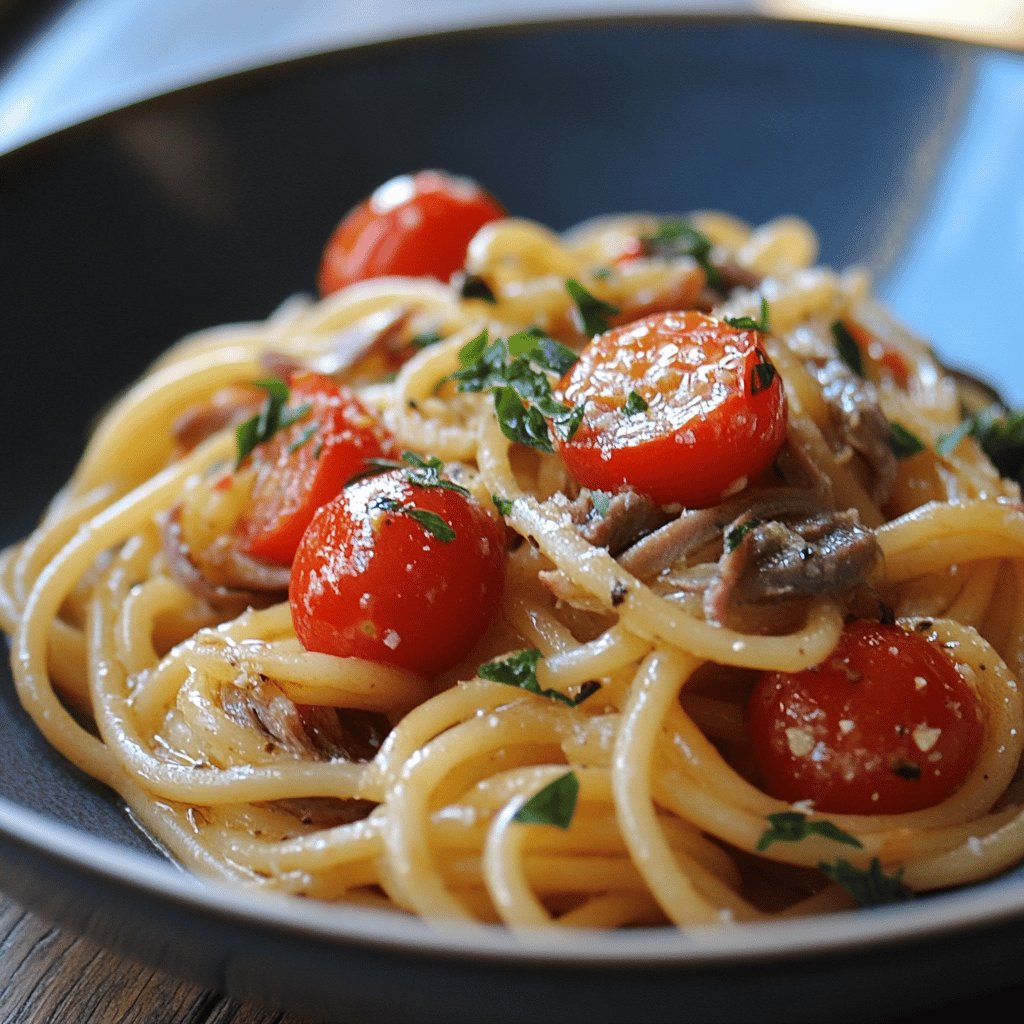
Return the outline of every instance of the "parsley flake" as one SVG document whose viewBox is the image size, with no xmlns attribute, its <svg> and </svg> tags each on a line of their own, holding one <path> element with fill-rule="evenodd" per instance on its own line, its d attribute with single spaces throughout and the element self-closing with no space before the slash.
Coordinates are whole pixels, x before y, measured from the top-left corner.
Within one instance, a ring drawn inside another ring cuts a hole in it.
<svg viewBox="0 0 1024 1024">
<path fill-rule="evenodd" d="M 309 402 L 296 407 L 286 406 L 291 393 L 286 383 L 277 377 L 254 381 L 254 385 L 266 391 L 267 396 L 259 413 L 240 424 L 236 429 L 236 447 L 237 451 L 235 468 L 240 467 L 245 458 L 259 445 L 265 443 L 279 431 L 287 428 L 305 416 L 312 409 Z"/>
<path fill-rule="evenodd" d="M 506 517 L 512 512 L 513 505 L 513 501 L 502 497 L 496 494 L 492 494 L 491 497 L 492 502 L 501 516 Z"/>
<path fill-rule="evenodd" d="M 843 887 L 860 906 L 874 906 L 906 901 L 914 898 L 914 892 L 902 882 L 902 868 L 891 875 L 883 871 L 879 859 L 873 857 L 867 870 L 858 868 L 843 859 L 839 859 L 832 863 L 822 862 L 818 864 L 818 868 L 833 881 Z"/>
<path fill-rule="evenodd" d="M 577 355 L 568 348 L 534 328 L 518 332 L 506 339 L 498 338 L 491 340 L 486 329 L 468 343 L 459 351 L 460 369 L 450 376 L 460 392 L 492 392 L 498 421 L 504 435 L 512 440 L 548 453 L 554 451 L 549 430 L 549 422 L 561 440 L 571 440 L 583 419 L 583 406 L 569 407 L 554 399 L 547 373 L 562 375 L 575 363 Z"/>
<path fill-rule="evenodd" d="M 760 347 L 755 350 L 757 361 L 752 368 L 751 373 L 750 391 L 751 395 L 756 395 L 768 389 L 777 376 L 777 370 Z"/>
<path fill-rule="evenodd" d="M 737 329 L 744 330 L 753 330 L 762 333 L 770 333 L 770 325 L 769 308 L 767 300 L 762 296 L 760 300 L 760 317 L 756 320 L 750 316 L 732 317 L 725 317 L 723 322 Z"/>
<path fill-rule="evenodd" d="M 742 542 L 745 536 L 753 529 L 762 523 L 761 519 L 752 518 L 727 531 L 724 538 L 724 548 L 727 554 L 733 552 Z"/>
<path fill-rule="evenodd" d="M 577 706 L 594 693 L 598 687 L 589 684 L 581 687 L 579 694 L 573 698 L 551 688 L 541 688 L 536 675 L 537 665 L 543 655 L 535 647 L 514 652 L 504 658 L 485 663 L 478 669 L 478 675 L 483 679 L 513 686 L 564 704 L 573 707 Z"/>
<path fill-rule="evenodd" d="M 407 450 L 402 453 L 401 461 L 381 458 L 366 459 L 366 470 L 349 479 L 346 486 L 365 478 L 400 469 L 408 482 L 425 489 L 434 488 L 451 490 L 465 497 L 471 496 L 468 489 L 441 475 L 444 471 L 444 463 L 434 455 L 425 459 L 414 451 Z"/>
<path fill-rule="evenodd" d="M 432 511 L 409 505 L 404 505 L 394 499 L 384 497 L 374 500 L 371 504 L 372 508 L 399 515 L 404 515 L 414 520 L 428 533 L 434 536 L 443 543 L 449 543 L 455 539 L 456 535 L 455 530 L 444 518 Z"/>
<path fill-rule="evenodd" d="M 897 459 L 904 459 L 917 454 L 925 450 L 925 445 L 914 433 L 895 421 L 891 421 L 889 425 L 889 443 L 892 450 Z"/>
<path fill-rule="evenodd" d="M 637 391 L 631 390 L 622 408 L 623 413 L 628 417 L 636 415 L 645 411 L 649 408 L 649 404 Z"/>
<path fill-rule="evenodd" d="M 842 320 L 836 319 L 830 327 L 838 354 L 845 364 L 858 376 L 862 378 L 865 376 L 861 350 L 858 342 Z"/>
<path fill-rule="evenodd" d="M 579 782 L 574 772 L 570 771 L 542 788 L 522 805 L 513 817 L 514 821 L 526 824 L 542 824 L 551 825 L 564 830 L 569 828 L 573 818 L 579 791 Z"/>
<path fill-rule="evenodd" d="M 774 842 L 796 842 L 815 835 L 862 849 L 862 843 L 855 837 L 840 829 L 829 820 L 809 820 L 805 814 L 797 811 L 785 811 L 767 815 L 769 826 L 761 835 L 755 848 L 759 851 L 764 851 Z"/>
<path fill-rule="evenodd" d="M 963 419 L 954 430 L 939 437 L 936 442 L 936 451 L 943 456 L 950 454 L 967 436 L 972 435 L 1003 477 L 1024 481 L 1024 410 L 1009 410 L 1000 404 L 995 403 Z"/>
<path fill-rule="evenodd" d="M 709 259 L 713 244 L 706 236 L 685 220 L 678 218 L 670 218 L 660 222 L 655 232 L 640 238 L 641 250 L 645 256 L 656 256 L 670 259 L 686 256 L 693 258 L 703 270 L 708 286 L 720 291 L 722 283 L 721 274 Z"/>
<path fill-rule="evenodd" d="M 584 332 L 591 336 L 602 334 L 609 329 L 608 318 L 614 316 L 619 312 L 618 308 L 594 296 L 576 279 L 570 278 L 565 281 L 566 289 L 576 305 L 580 315 Z"/>
</svg>

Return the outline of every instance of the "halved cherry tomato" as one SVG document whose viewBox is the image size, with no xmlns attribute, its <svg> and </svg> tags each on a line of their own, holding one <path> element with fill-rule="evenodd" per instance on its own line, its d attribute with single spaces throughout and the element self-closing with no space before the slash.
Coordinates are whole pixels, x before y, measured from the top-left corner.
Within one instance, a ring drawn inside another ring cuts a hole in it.
<svg viewBox="0 0 1024 1024">
<path fill-rule="evenodd" d="M 760 677 L 748 705 L 748 737 L 766 791 L 786 801 L 812 800 L 818 810 L 840 813 L 871 814 L 901 813 L 929 807 L 951 796 L 963 783 L 974 765 L 985 732 L 978 697 L 950 659 L 923 637 L 895 626 L 857 620 L 846 627 L 833 654 L 819 666 L 795 673 L 766 672 Z"/>
<path fill-rule="evenodd" d="M 585 486 L 609 491 L 628 485 L 660 504 L 680 503 L 689 507 L 710 507 L 765 472 L 785 439 L 787 406 L 781 380 L 765 355 L 759 331 L 737 328 L 702 313 L 689 311 L 653 314 L 593 338 L 556 389 L 556 398 L 573 407 L 585 402 L 584 420 L 571 441 L 558 442 L 558 451 L 572 474 Z"/>
<path fill-rule="evenodd" d="M 377 188 L 370 197 L 353 209 L 336 227 L 325 248 L 317 280 L 322 296 L 361 280 L 390 275 L 433 277 L 445 282 L 463 265 L 469 241 L 484 224 L 505 216 L 503 208 L 475 182 L 431 169 L 412 175 L 400 175 Z"/>
<path fill-rule="evenodd" d="M 395 448 L 391 435 L 348 389 L 341 387 L 328 377 L 305 373 L 292 379 L 288 406 L 294 410 L 308 405 L 308 410 L 291 425 L 280 430 L 254 449 L 251 455 L 256 471 L 250 506 L 234 531 L 241 547 L 255 557 L 283 565 L 290 564 L 301 537 L 317 509 L 338 494 L 350 479 L 366 469 L 366 459 L 393 456 Z"/>
<path fill-rule="evenodd" d="M 293 564 L 289 595 L 294 626 L 301 643 L 309 650 L 340 656 L 354 656 L 397 666 L 430 676 L 452 666 L 470 651 L 497 614 L 505 572 L 505 533 L 503 525 L 471 498 L 453 489 L 413 484 L 401 470 L 353 482 L 337 498 L 319 510 L 304 535 Z"/>
</svg>

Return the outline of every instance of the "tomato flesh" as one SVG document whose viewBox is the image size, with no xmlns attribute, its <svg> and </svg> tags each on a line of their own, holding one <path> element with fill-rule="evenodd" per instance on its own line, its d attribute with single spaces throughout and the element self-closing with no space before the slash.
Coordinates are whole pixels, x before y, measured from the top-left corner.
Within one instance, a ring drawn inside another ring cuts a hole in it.
<svg viewBox="0 0 1024 1024">
<path fill-rule="evenodd" d="M 307 413 L 257 447 L 250 456 L 256 469 L 250 505 L 234 530 L 240 547 L 255 557 L 283 565 L 290 565 L 301 537 L 317 509 L 338 494 L 350 479 L 366 469 L 366 459 L 393 456 L 395 446 L 389 433 L 352 392 L 324 376 L 304 374 L 292 380 L 288 405 L 294 408 L 309 405 Z"/>
<path fill-rule="evenodd" d="M 414 485 L 399 470 L 355 482 L 316 513 L 300 544 L 292 569 L 289 595 L 293 621 L 299 639 L 308 650 L 395 665 L 428 676 L 450 668 L 469 652 L 497 615 L 505 572 L 505 535 L 503 525 L 472 499 L 452 490 Z M 414 517 L 416 512 L 438 515 L 455 534 L 445 542 Z"/>
<path fill-rule="evenodd" d="M 610 491 L 627 485 L 663 505 L 678 503 L 690 507 L 710 507 L 767 471 L 785 438 L 787 408 L 782 382 L 765 356 L 759 331 L 736 328 L 700 312 L 659 312 L 601 334 L 591 341 L 558 386 L 556 398 L 569 405 L 585 404 L 584 420 L 572 440 L 558 442 L 559 453 L 572 474 L 583 486 Z M 645 411 L 628 414 L 627 400 L 634 391 L 647 406 Z"/>
<path fill-rule="evenodd" d="M 482 225 L 506 215 L 502 207 L 473 181 L 429 169 L 413 175 L 401 175 L 380 186 L 338 224 L 325 247 L 318 276 L 319 293 L 326 295 L 355 282 L 389 275 L 433 277 L 445 282 L 463 265 L 468 244 Z"/>
<path fill-rule="evenodd" d="M 749 702 L 747 723 L 750 745 L 767 793 L 788 801 L 812 800 L 817 810 L 856 814 L 897 814 L 933 806 L 953 794 L 970 774 L 985 734 L 979 700 L 951 660 L 922 637 L 895 626 L 857 620 L 846 627 L 833 654 L 818 666 L 796 673 L 767 672 L 760 677 Z"/>
</svg>

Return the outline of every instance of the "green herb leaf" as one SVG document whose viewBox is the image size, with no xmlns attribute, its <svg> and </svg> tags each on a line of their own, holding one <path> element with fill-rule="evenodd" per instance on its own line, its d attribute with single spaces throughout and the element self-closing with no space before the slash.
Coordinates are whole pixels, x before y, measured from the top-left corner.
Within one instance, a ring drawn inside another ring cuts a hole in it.
<svg viewBox="0 0 1024 1024">
<path fill-rule="evenodd" d="M 491 497 L 492 502 L 499 513 L 504 517 L 508 516 L 511 512 L 513 507 L 513 501 L 502 497 L 496 494 L 492 494 Z"/>
<path fill-rule="evenodd" d="M 513 817 L 514 821 L 527 824 L 542 824 L 551 825 L 564 830 L 569 828 L 573 818 L 579 791 L 579 782 L 575 774 L 570 771 L 547 785 L 535 794 L 521 806 Z"/>
<path fill-rule="evenodd" d="M 916 435 L 897 422 L 891 421 L 889 425 L 889 443 L 892 450 L 897 459 L 904 459 L 917 454 L 925 450 L 925 445 Z"/>
<path fill-rule="evenodd" d="M 608 513 L 613 495 L 609 492 L 598 490 L 590 491 L 591 501 L 594 511 L 603 519 Z"/>
<path fill-rule="evenodd" d="M 418 333 L 411 339 L 410 344 L 413 348 L 420 349 L 429 347 L 439 343 L 445 338 L 436 328 Z"/>
<path fill-rule="evenodd" d="M 477 673 L 481 678 L 513 686 L 572 707 L 576 707 L 596 691 L 595 687 L 583 686 L 577 697 L 573 698 L 551 688 L 541 688 L 536 675 L 537 665 L 542 656 L 535 647 L 514 652 L 504 658 L 488 662 L 480 666 Z"/>
<path fill-rule="evenodd" d="M 408 482 L 419 487 L 447 489 L 469 498 L 470 492 L 466 488 L 442 476 L 444 465 L 440 459 L 432 456 L 426 459 L 413 451 L 407 450 L 402 453 L 401 461 L 381 458 L 365 459 L 366 469 L 348 480 L 345 486 L 368 477 L 388 472 L 401 471 Z"/>
<path fill-rule="evenodd" d="M 964 419 L 953 431 L 937 438 L 936 449 L 942 456 L 950 454 L 967 435 L 973 436 L 1002 476 L 1019 482 L 1024 481 L 1024 410 L 1009 410 L 999 404 L 995 403 Z"/>
<path fill-rule="evenodd" d="M 294 453 L 309 441 L 317 432 L 320 428 L 320 422 L 313 419 L 289 445 L 287 450 L 289 454 Z"/>
<path fill-rule="evenodd" d="M 838 828 L 835 824 L 827 820 L 809 820 L 805 814 L 795 811 L 790 812 L 780 812 L 768 815 L 769 828 L 764 831 L 758 841 L 756 849 L 763 852 L 774 842 L 796 842 L 816 835 L 858 848 L 862 848 L 862 843 L 855 837 Z"/>
<path fill-rule="evenodd" d="M 293 408 L 285 406 L 290 394 L 288 386 L 278 378 L 268 378 L 253 383 L 267 392 L 267 396 L 259 413 L 240 424 L 236 429 L 236 469 L 240 466 L 246 457 L 259 445 L 267 441 L 280 430 L 287 428 L 307 414 L 312 406 L 308 402 Z"/>
<path fill-rule="evenodd" d="M 592 336 L 604 333 L 609 327 L 608 318 L 613 316 L 620 312 L 618 308 L 594 296 L 576 279 L 568 278 L 565 283 L 566 289 L 576 305 L 582 321 L 584 333 Z"/>
<path fill-rule="evenodd" d="M 392 498 L 379 498 L 370 504 L 372 508 L 379 509 L 399 515 L 407 516 L 417 522 L 425 531 L 434 536 L 443 543 L 449 543 L 455 539 L 456 535 L 455 530 L 448 522 L 435 512 L 409 505 L 404 505 Z"/>
<path fill-rule="evenodd" d="M 846 889 L 860 906 L 875 906 L 910 900 L 914 897 L 913 891 L 902 882 L 902 869 L 891 875 L 884 873 L 878 858 L 872 858 L 868 869 L 864 870 L 854 866 L 844 859 L 839 859 L 832 863 L 824 862 L 818 864 L 818 868 L 831 879 Z"/>
<path fill-rule="evenodd" d="M 865 375 L 861 350 L 857 341 L 842 320 L 837 319 L 832 323 L 830 328 L 839 356 L 854 373 L 863 378 Z"/>
<path fill-rule="evenodd" d="M 549 419 L 561 439 L 570 440 L 582 421 L 583 407 L 569 407 L 553 399 L 547 372 L 563 375 L 578 358 L 572 350 L 534 328 L 515 333 L 507 339 L 498 338 L 491 341 L 484 331 L 459 352 L 460 369 L 450 376 L 460 392 L 493 392 L 498 421 L 504 435 L 510 439 L 548 453 L 554 452 L 548 428 Z"/>
<path fill-rule="evenodd" d="M 725 317 L 724 322 L 737 329 L 744 330 L 753 330 L 763 333 L 770 333 L 770 326 L 769 307 L 766 299 L 762 296 L 760 300 L 760 317 L 756 320 L 749 316 L 733 317 Z"/>
<path fill-rule="evenodd" d="M 751 395 L 756 395 L 768 389 L 776 378 L 777 371 L 764 352 L 758 347 L 755 352 L 758 361 L 752 366 L 750 387 Z"/>
<path fill-rule="evenodd" d="M 627 416 L 632 416 L 645 411 L 649 408 L 649 403 L 637 392 L 633 389 L 629 394 L 622 408 L 623 413 Z"/>
<path fill-rule="evenodd" d="M 670 218 L 660 222 L 655 233 L 640 238 L 642 252 L 647 256 L 656 256 L 670 259 L 685 256 L 693 258 L 703 270 L 709 287 L 720 289 L 722 283 L 720 271 L 709 261 L 713 245 L 706 236 L 686 221 L 679 218 Z"/>
<path fill-rule="evenodd" d="M 724 541 L 724 548 L 727 553 L 733 552 L 742 542 L 745 536 L 753 529 L 762 523 L 762 520 L 754 518 L 742 523 L 731 529 L 725 534 Z"/>
</svg>

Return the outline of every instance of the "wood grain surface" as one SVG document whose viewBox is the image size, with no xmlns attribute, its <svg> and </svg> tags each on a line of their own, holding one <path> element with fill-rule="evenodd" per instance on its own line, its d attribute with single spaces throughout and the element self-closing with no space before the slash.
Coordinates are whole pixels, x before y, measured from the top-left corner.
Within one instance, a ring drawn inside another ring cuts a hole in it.
<svg viewBox="0 0 1024 1024">
<path fill-rule="evenodd" d="M 247 1005 L 170 978 L 154 970 L 118 956 L 52 926 L 0 896 L 0 1021 L 4 1024 L 230 1024 L 315 1024 L 307 1019 Z"/>
</svg>

